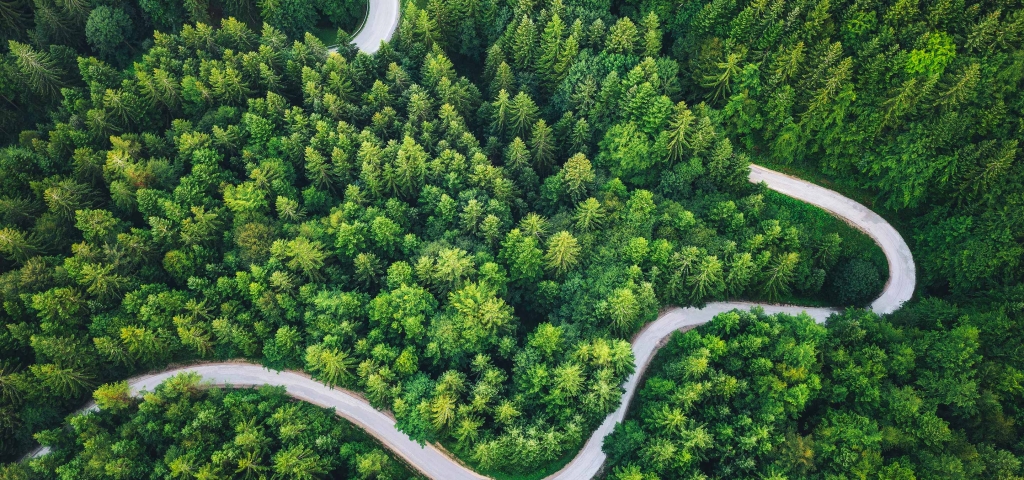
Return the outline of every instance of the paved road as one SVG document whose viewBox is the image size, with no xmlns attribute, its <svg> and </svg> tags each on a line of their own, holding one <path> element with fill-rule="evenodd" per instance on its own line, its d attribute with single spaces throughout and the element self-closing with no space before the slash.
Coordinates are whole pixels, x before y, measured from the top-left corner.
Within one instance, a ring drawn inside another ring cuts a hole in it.
<svg viewBox="0 0 1024 480">
<path fill-rule="evenodd" d="M 362 29 L 358 31 L 352 41 L 360 50 L 368 54 L 373 54 L 379 49 L 381 42 L 390 40 L 398 25 L 400 14 L 400 0 L 368 0 L 368 11 Z"/>
<path fill-rule="evenodd" d="M 444 480 L 479 479 L 483 478 L 432 446 L 421 447 L 396 429 L 394 420 L 373 408 L 359 396 L 341 389 L 327 387 L 300 373 L 271 371 L 257 365 L 242 363 L 216 363 L 175 369 L 130 380 L 133 392 L 152 389 L 170 376 L 187 371 L 197 372 L 214 385 L 246 386 L 267 384 L 284 386 L 293 398 L 336 409 L 337 414 L 362 427 L 428 477 Z M 574 459 L 563 469 L 547 478 L 573 480 L 592 478 L 606 460 L 601 448 L 603 439 L 625 415 L 639 380 L 662 340 L 676 330 L 705 323 L 720 313 L 736 309 L 746 310 L 759 305 L 768 313 L 806 314 L 820 323 L 837 310 L 827 308 L 810 308 L 795 306 L 763 305 L 744 302 L 715 302 L 700 308 L 673 308 L 646 326 L 636 337 L 632 344 L 636 368 L 624 386 L 625 390 L 619 408 L 607 417 Z M 915 281 L 915 268 L 910 250 L 898 233 L 880 217 L 861 205 L 834 192 L 795 178 L 757 166 L 751 166 L 751 182 L 765 182 L 769 188 L 818 206 L 845 220 L 870 235 L 881 247 L 889 261 L 890 278 L 882 294 L 870 307 L 878 313 L 890 313 L 912 297 Z M 48 450 L 41 449 L 33 455 L 44 455 Z"/>
</svg>

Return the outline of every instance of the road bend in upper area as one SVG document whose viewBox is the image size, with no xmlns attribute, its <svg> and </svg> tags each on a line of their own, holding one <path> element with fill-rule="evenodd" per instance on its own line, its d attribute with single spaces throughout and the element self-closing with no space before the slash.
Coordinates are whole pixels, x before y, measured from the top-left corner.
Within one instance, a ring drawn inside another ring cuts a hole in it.
<svg viewBox="0 0 1024 480">
<path fill-rule="evenodd" d="M 381 42 L 389 41 L 398 26 L 400 14 L 400 0 L 368 0 L 368 11 L 362 27 L 353 37 L 352 42 L 358 49 L 368 54 L 376 53 L 380 46 Z"/>
<path fill-rule="evenodd" d="M 888 261 L 890 276 L 882 293 L 870 306 L 873 311 L 880 314 L 891 313 L 912 297 L 916 282 L 916 271 L 911 251 L 899 233 L 881 217 L 866 207 L 829 189 L 756 165 L 751 165 L 750 181 L 754 183 L 765 182 L 770 189 L 821 208 L 838 217 L 867 234 L 881 247 Z"/>
</svg>

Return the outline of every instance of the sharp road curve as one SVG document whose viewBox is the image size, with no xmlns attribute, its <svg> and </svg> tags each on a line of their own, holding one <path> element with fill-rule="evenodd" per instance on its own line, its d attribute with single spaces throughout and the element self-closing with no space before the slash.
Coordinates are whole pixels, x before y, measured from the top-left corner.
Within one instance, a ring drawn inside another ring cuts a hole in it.
<svg viewBox="0 0 1024 480">
<path fill-rule="evenodd" d="M 910 249 L 896 230 L 878 215 L 866 207 L 833 191 L 793 177 L 756 165 L 751 165 L 750 182 L 764 183 L 772 190 L 819 207 L 842 219 L 869 235 L 882 249 L 888 260 L 890 276 L 882 293 L 871 305 L 871 309 L 879 314 L 892 313 L 913 296 L 916 280 L 916 271 Z M 718 314 L 736 309 L 747 310 L 756 306 L 762 307 L 766 313 L 786 313 L 794 315 L 805 313 L 820 323 L 824 322 L 836 309 L 761 304 L 746 302 L 713 302 L 702 308 L 673 308 L 648 325 L 632 341 L 636 369 L 624 385 L 625 390 L 619 408 L 607 417 L 590 438 L 578 455 L 564 468 L 548 478 L 562 480 L 591 478 L 598 472 L 605 460 L 605 455 L 601 449 L 603 438 L 612 431 L 615 424 L 622 421 L 644 371 L 664 338 L 677 330 L 706 323 Z"/>
<path fill-rule="evenodd" d="M 133 394 L 151 390 L 170 377 L 183 372 L 196 372 L 212 385 L 241 387 L 263 385 L 284 386 L 291 397 L 335 410 L 338 415 L 361 427 L 427 477 L 444 480 L 485 479 L 432 445 L 419 446 L 395 427 L 395 420 L 387 414 L 374 409 L 359 395 L 342 389 L 328 387 L 299 372 L 276 372 L 254 364 L 229 362 L 203 364 L 173 369 L 128 380 Z M 912 296 L 916 281 L 913 257 L 907 245 L 897 231 L 883 219 L 866 207 L 835 192 L 799 179 L 752 164 L 750 180 L 755 183 L 763 182 L 771 189 L 822 208 L 868 234 L 879 244 L 888 259 L 890 277 L 880 297 L 871 304 L 872 310 L 881 314 L 893 312 Z M 771 305 L 742 302 L 715 302 L 700 308 L 673 308 L 646 326 L 632 342 L 636 368 L 625 384 L 620 407 L 608 416 L 572 461 L 548 479 L 585 479 L 593 477 L 605 462 L 605 456 L 601 449 L 603 439 L 624 416 L 644 371 L 663 339 L 676 330 L 706 323 L 719 313 L 760 306 L 768 313 L 806 314 L 822 323 L 835 309 Z M 353 43 L 365 53 L 375 53 L 382 42 L 390 39 L 398 24 L 400 8 L 399 0 L 369 0 L 369 10 L 363 27 L 353 38 Z M 41 448 L 29 456 L 45 455 L 49 449 Z M 83 411 L 96 410 L 95 404 L 89 404 Z"/>
<path fill-rule="evenodd" d="M 361 29 L 358 30 L 352 39 L 352 43 L 360 50 L 369 54 L 376 53 L 380 46 L 381 42 L 389 41 L 397 28 L 400 16 L 400 0 L 368 0 L 368 12 Z"/>
</svg>

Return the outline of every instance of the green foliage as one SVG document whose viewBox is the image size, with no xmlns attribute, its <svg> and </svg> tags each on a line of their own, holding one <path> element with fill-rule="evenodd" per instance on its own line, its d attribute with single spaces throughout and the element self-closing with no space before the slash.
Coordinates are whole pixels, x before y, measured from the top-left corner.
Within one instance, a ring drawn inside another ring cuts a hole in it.
<svg viewBox="0 0 1024 480">
<path fill-rule="evenodd" d="M 1015 395 L 1003 396 L 1003 380 L 1019 376 L 1019 361 L 1005 362 L 998 357 L 1004 334 L 1020 334 L 1020 308 L 966 312 L 939 301 L 930 300 L 907 307 L 888 319 L 857 309 L 832 316 L 823 328 L 806 317 L 768 316 L 758 311 L 724 313 L 688 334 L 677 333 L 655 358 L 628 416 L 605 441 L 613 478 L 692 478 L 696 476 L 832 478 L 875 476 L 882 478 L 933 478 L 955 472 L 961 475 L 1012 478 L 1021 474 L 1021 462 L 1016 453 Z M 1001 372 L 989 377 L 983 373 L 993 366 Z M 985 336 L 980 329 L 995 329 Z"/>
<path fill-rule="evenodd" d="M 163 21 L 149 48 L 126 38 L 134 65 L 125 71 L 65 48 L 13 43 L 0 65 L 0 102 L 8 119 L 33 109 L 33 128 L 0 153 L 0 342 L 4 367 L 0 404 L 4 458 L 14 458 L 38 431 L 56 426 L 95 386 L 176 361 L 247 357 L 277 368 L 304 369 L 322 381 L 362 391 L 376 408 L 393 411 L 399 427 L 417 441 L 438 441 L 485 473 L 522 475 L 546 468 L 574 451 L 617 402 L 633 361 L 627 340 L 665 305 L 698 305 L 718 299 L 825 302 L 834 292 L 869 300 L 881 285 L 859 274 L 838 278 L 847 265 L 868 262 L 884 277 L 884 258 L 870 239 L 817 209 L 785 199 L 747 181 L 750 158 L 819 162 L 890 192 L 894 167 L 867 168 L 882 151 L 921 151 L 900 133 L 909 119 L 938 118 L 999 97 L 1001 113 L 1016 109 L 1010 88 L 993 88 L 994 68 L 960 44 L 1003 48 L 982 28 L 972 37 L 939 22 L 918 33 L 892 27 L 875 48 L 861 38 L 879 23 L 918 25 L 911 1 L 885 18 L 845 4 L 646 3 L 643 9 L 600 2 L 519 3 L 456 1 L 405 5 L 396 37 L 372 57 L 342 47 L 336 55 L 305 31 L 324 17 L 341 22 L 351 3 L 268 1 L 142 6 L 148 21 L 121 5 L 139 34 Z M 889 407 L 824 408 L 841 389 L 810 378 L 844 379 L 807 351 L 824 352 L 819 328 L 793 321 L 784 329 L 755 314 L 742 314 L 745 341 L 708 346 L 710 367 L 682 379 L 692 386 L 672 402 L 705 388 L 744 388 L 744 396 L 704 399 L 721 409 L 742 400 L 751 412 L 706 410 L 709 420 L 693 423 L 681 404 L 650 413 L 669 433 L 647 446 L 642 425 L 625 426 L 612 475 L 657 474 L 709 467 L 707 450 L 739 464 L 721 477 L 805 474 L 769 468 L 776 459 L 813 473 L 817 446 L 834 453 L 835 477 L 859 475 L 864 466 L 893 475 L 922 471 L 912 451 L 855 462 L 861 452 L 890 452 L 889 424 L 874 425 Z M 1016 231 L 1011 190 L 1000 182 L 1016 173 L 1014 129 L 991 127 L 997 135 L 970 148 L 928 156 L 955 178 L 942 187 L 919 186 L 957 199 L 920 218 L 913 243 L 927 249 L 922 274 L 961 285 L 1014 277 Z M 895 372 L 899 387 L 926 390 L 963 419 L 957 427 L 969 437 L 989 427 L 1012 439 L 1014 409 L 991 406 L 1013 393 L 1010 373 L 997 395 L 977 392 L 981 376 L 970 371 L 986 330 L 966 324 L 927 334 L 928 369 Z M 336 447 L 281 438 L 281 447 L 231 458 L 229 475 L 325 476 L 342 464 Z M 972 440 L 981 459 L 1012 473 L 1008 440 Z M 199 472 L 207 458 L 184 458 L 144 445 L 167 470 Z M 380 453 L 365 456 L 342 476 L 387 471 Z M 117 389 L 104 389 L 102 401 L 131 413 Z M 746 414 L 734 436 L 710 430 Z M 717 371 L 764 382 L 730 385 Z M 986 213 L 994 197 L 1005 202 L 1006 217 Z M 203 19 L 222 8 L 227 17 L 216 29 Z M 883 84 L 873 95 L 862 86 L 872 73 Z M 944 439 L 942 425 L 927 417 L 929 435 Z M 212 464 L 221 444 L 201 448 Z M 1016 78 L 1006 58 L 1002 86 Z M 829 353 L 861 349 L 852 339 Z M 942 132 L 967 130 L 948 118 Z M 652 464 L 624 459 L 649 453 Z M 811 407 L 815 413 L 790 428 Z"/>
<path fill-rule="evenodd" d="M 103 410 L 114 412 L 118 412 L 132 407 L 135 403 L 132 397 L 129 385 L 125 382 L 101 385 L 93 394 L 98 407 Z"/>
<path fill-rule="evenodd" d="M 877 291 L 879 287 L 883 282 L 876 267 L 868 261 L 860 258 L 854 258 L 838 266 L 831 285 L 832 295 L 838 305 L 849 305 L 860 306 L 872 300 L 872 294 Z"/>
<path fill-rule="evenodd" d="M 131 37 L 133 28 L 132 21 L 123 9 L 104 6 L 99 6 L 90 12 L 85 29 L 86 40 L 101 58 L 109 61 L 123 56 L 125 42 Z"/>
<path fill-rule="evenodd" d="M 258 4 L 260 9 L 261 17 L 268 24 L 281 31 L 290 37 L 295 38 L 300 37 L 309 25 L 314 25 L 319 17 L 313 2 L 292 0 L 260 0 Z"/>
<path fill-rule="evenodd" d="M 659 0 L 618 2 L 622 14 L 639 18 L 650 10 L 666 21 L 662 28 L 669 55 L 686 68 L 680 77 L 685 101 L 693 106 L 704 100 L 722 109 L 722 128 L 730 139 L 763 157 L 762 161 L 824 176 L 849 191 L 862 191 L 892 218 L 901 219 L 904 237 L 914 238 L 918 278 L 931 294 L 971 295 L 979 290 L 1014 288 L 1024 281 L 1020 245 L 1023 238 L 1020 199 L 1024 190 L 1017 142 L 1020 132 L 1020 97 L 1019 38 L 1009 42 L 1005 32 L 1017 32 L 1021 5 L 983 2 L 845 1 L 776 2 L 770 7 L 758 1 L 676 3 Z"/>
<path fill-rule="evenodd" d="M 170 379 L 140 401 L 126 396 L 127 383 L 105 385 L 95 392 L 101 411 L 69 418 L 66 428 L 43 432 L 39 438 L 54 450 L 43 459 L 30 462 L 37 478 L 106 478 L 110 476 L 137 478 L 152 475 L 169 478 L 223 476 L 243 478 L 264 478 L 268 476 L 295 478 L 321 478 L 328 475 L 339 478 L 417 478 L 357 427 L 337 417 L 329 410 L 290 400 L 283 388 L 268 387 L 252 390 L 228 390 L 199 388 L 199 378 L 183 374 Z"/>
<path fill-rule="evenodd" d="M 139 0 L 139 7 L 145 14 L 156 30 L 164 32 L 174 32 L 180 29 L 183 24 L 186 23 L 186 13 L 182 2 L 171 0 Z"/>
</svg>

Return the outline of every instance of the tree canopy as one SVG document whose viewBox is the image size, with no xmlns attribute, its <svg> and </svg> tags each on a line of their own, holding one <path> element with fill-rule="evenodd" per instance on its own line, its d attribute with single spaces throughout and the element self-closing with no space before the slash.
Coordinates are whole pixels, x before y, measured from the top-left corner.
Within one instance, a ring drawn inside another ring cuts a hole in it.
<svg viewBox="0 0 1024 480">
<path fill-rule="evenodd" d="M 73 479 L 128 478 L 294 478 L 406 479 L 418 477 L 357 427 L 335 416 L 332 411 L 288 399 L 283 388 L 267 387 L 256 389 L 228 390 L 204 387 L 196 374 L 181 374 L 171 378 L 141 399 L 130 397 L 127 382 L 102 385 L 93 394 L 100 411 L 72 416 L 65 427 L 41 432 L 37 436 L 53 452 L 26 465 L 11 465 L 3 473 L 7 479 L 20 475 L 41 475 L 45 478 Z"/>
<path fill-rule="evenodd" d="M 824 212 L 747 182 L 752 160 L 827 183 L 885 214 L 910 242 L 918 268 L 920 302 L 890 317 L 850 309 L 821 328 L 803 320 L 740 311 L 675 340 L 659 358 L 631 419 L 616 429 L 610 474 L 628 478 L 704 475 L 929 478 L 942 471 L 1007 478 L 1020 475 L 1019 369 L 1010 345 L 1018 345 L 1024 227 L 1016 135 L 1020 129 L 1020 2 L 823 1 L 432 1 L 404 3 L 398 32 L 371 57 L 345 44 L 333 52 L 311 31 L 360 18 L 359 5 L 339 2 L 17 2 L 0 0 L 0 130 L 0 456 L 13 461 L 100 386 L 178 361 L 247 358 L 277 369 L 302 369 L 325 383 L 362 391 L 376 408 L 393 411 L 400 429 L 418 441 L 437 441 L 480 472 L 520 476 L 550 467 L 573 452 L 620 400 L 621 384 L 634 368 L 628 340 L 666 305 L 695 306 L 723 299 L 860 307 L 876 296 L 888 275 L 886 259 L 870 238 Z M 135 409 L 104 386 L 110 433 Z M 309 456 L 288 446 L 283 476 L 296 474 Z"/>
</svg>

